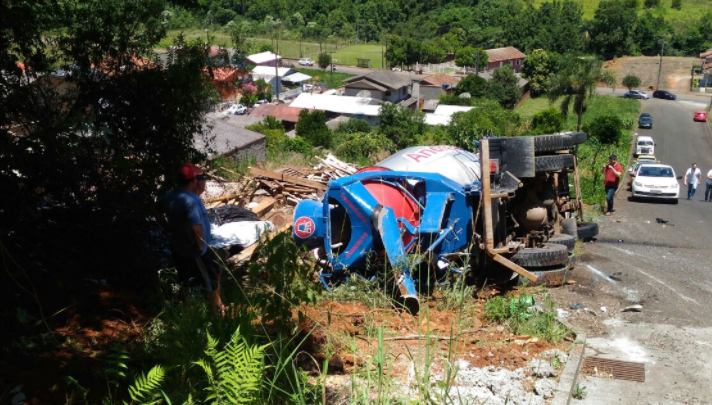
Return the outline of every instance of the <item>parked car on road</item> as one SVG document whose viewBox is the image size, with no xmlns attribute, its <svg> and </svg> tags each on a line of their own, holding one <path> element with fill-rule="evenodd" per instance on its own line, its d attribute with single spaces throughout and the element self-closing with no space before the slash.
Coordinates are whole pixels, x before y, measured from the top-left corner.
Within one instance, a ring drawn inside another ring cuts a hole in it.
<svg viewBox="0 0 712 405">
<path fill-rule="evenodd" d="M 639 136 L 637 140 L 636 147 L 635 156 L 645 155 L 654 155 L 654 150 L 655 144 L 652 138 L 648 136 Z"/>
<path fill-rule="evenodd" d="M 649 99 L 650 97 L 648 94 L 643 91 L 639 90 L 632 90 L 625 92 L 623 95 L 624 98 L 645 99 Z"/>
<path fill-rule="evenodd" d="M 676 178 L 674 170 L 671 166 L 659 164 L 644 164 L 639 167 L 632 186 L 632 195 L 633 199 L 640 198 L 648 198 L 665 199 L 670 201 L 675 204 L 678 202 L 680 186 Z"/>
<path fill-rule="evenodd" d="M 703 110 L 698 110 L 700 111 L 696 111 L 694 117 L 694 121 L 701 122 L 706 122 L 707 120 L 707 112 Z"/>
<path fill-rule="evenodd" d="M 315 64 L 314 61 L 309 58 L 303 58 L 298 61 L 299 65 L 306 66 L 312 66 Z"/>
<path fill-rule="evenodd" d="M 641 128 L 645 128 L 652 129 L 653 125 L 653 123 L 652 116 L 648 113 L 642 113 L 639 118 L 638 124 L 640 129 Z"/>
<path fill-rule="evenodd" d="M 247 107 L 241 104 L 234 104 L 230 106 L 225 110 L 224 114 L 229 115 L 242 115 L 247 113 Z"/>
<path fill-rule="evenodd" d="M 264 100 L 259 100 L 253 104 L 252 108 L 257 108 L 261 106 L 261 105 L 268 104 L 268 101 L 263 99 Z"/>
<path fill-rule="evenodd" d="M 657 90 L 655 91 L 654 91 L 652 96 L 653 98 L 657 98 L 671 100 L 676 100 L 676 95 L 666 90 Z"/>
</svg>

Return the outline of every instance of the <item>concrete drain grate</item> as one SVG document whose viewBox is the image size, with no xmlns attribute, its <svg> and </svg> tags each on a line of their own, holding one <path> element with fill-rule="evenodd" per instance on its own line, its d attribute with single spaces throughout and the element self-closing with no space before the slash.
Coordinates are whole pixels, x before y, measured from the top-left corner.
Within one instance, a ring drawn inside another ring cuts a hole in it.
<svg viewBox="0 0 712 405">
<path fill-rule="evenodd" d="M 582 373 L 593 376 L 639 382 L 645 382 L 645 364 L 641 363 L 624 361 L 586 356 L 582 368 Z"/>
</svg>

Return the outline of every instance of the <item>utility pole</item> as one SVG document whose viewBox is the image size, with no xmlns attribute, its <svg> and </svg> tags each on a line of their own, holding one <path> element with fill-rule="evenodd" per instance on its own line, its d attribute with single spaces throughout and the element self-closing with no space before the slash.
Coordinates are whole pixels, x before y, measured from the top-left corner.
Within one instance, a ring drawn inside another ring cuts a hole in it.
<svg viewBox="0 0 712 405">
<path fill-rule="evenodd" d="M 659 90 L 659 87 L 661 76 L 663 62 L 663 58 L 665 42 L 665 38 L 663 35 L 662 40 L 662 44 L 660 56 L 659 69 L 657 82 L 656 86 L 656 90 Z"/>
<path fill-rule="evenodd" d="M 276 90 L 275 94 L 277 98 L 278 103 L 279 102 L 280 86 L 280 78 L 278 72 L 278 67 L 279 63 L 278 61 L 279 41 L 279 37 L 281 33 L 281 29 L 279 31 L 278 29 L 277 40 L 277 53 L 275 53 L 275 82 Z M 280 27 L 281 28 L 281 24 Z"/>
</svg>

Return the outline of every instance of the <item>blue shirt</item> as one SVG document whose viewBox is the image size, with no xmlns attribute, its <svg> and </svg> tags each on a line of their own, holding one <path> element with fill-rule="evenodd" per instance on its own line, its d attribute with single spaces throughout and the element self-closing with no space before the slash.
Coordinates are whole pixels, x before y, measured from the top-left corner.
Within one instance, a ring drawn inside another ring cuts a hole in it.
<svg viewBox="0 0 712 405">
<path fill-rule="evenodd" d="M 157 201 L 155 208 L 160 211 L 166 214 L 168 222 L 168 228 L 170 235 L 170 246 L 173 253 L 180 256 L 189 257 L 197 257 L 207 253 L 207 245 L 211 238 L 209 218 L 205 207 L 197 194 L 178 188 L 168 192 Z M 203 241 L 202 250 L 198 252 L 192 227 L 194 225 L 200 225 L 202 229 Z"/>
</svg>

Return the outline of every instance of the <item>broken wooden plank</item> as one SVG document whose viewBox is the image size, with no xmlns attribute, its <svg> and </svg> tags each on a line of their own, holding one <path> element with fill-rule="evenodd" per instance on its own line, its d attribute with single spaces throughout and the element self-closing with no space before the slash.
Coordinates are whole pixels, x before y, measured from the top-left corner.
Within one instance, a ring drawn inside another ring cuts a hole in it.
<svg viewBox="0 0 712 405">
<path fill-rule="evenodd" d="M 284 181 L 299 185 L 308 187 L 319 190 L 327 190 L 328 186 L 322 183 L 321 183 L 303 178 L 292 176 L 278 172 L 261 169 L 253 167 L 248 168 L 253 176 L 258 176 L 265 177 L 276 180 Z"/>
<path fill-rule="evenodd" d="M 220 202 L 229 200 L 241 197 L 242 193 L 232 193 L 234 194 L 225 195 L 217 197 L 205 199 L 203 202 L 205 203 L 203 204 L 207 204 L 215 202 Z"/>
<path fill-rule="evenodd" d="M 276 202 L 275 198 L 267 197 L 260 201 L 259 204 L 255 207 L 250 210 L 255 213 L 259 217 L 261 217 L 272 209 Z"/>
<path fill-rule="evenodd" d="M 282 187 L 283 186 L 278 183 L 270 180 L 264 179 L 258 179 L 259 182 L 264 185 L 273 190 L 278 190 L 282 188 Z"/>
</svg>

